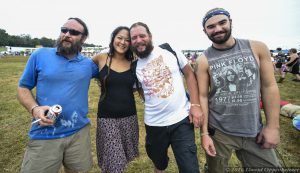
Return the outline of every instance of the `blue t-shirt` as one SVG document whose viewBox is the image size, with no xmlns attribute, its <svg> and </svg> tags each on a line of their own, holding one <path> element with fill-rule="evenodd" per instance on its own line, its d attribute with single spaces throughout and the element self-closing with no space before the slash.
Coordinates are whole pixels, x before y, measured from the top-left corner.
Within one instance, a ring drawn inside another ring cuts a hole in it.
<svg viewBox="0 0 300 173">
<path fill-rule="evenodd" d="M 70 60 L 56 53 L 57 48 L 41 48 L 36 51 L 30 56 L 22 76 L 19 82 L 20 87 L 28 88 L 30 90 L 36 87 L 36 100 L 39 105 L 46 105 L 51 106 L 57 104 L 62 105 L 62 112 L 58 117 L 54 125 L 52 126 L 41 126 L 37 123 L 33 124 L 29 132 L 30 139 L 51 139 L 62 138 L 74 134 L 89 123 L 90 121 L 87 116 L 88 110 L 88 91 L 90 83 L 90 79 L 97 76 L 99 71 L 97 65 L 90 59 L 85 57 L 80 54 Z"/>
</svg>

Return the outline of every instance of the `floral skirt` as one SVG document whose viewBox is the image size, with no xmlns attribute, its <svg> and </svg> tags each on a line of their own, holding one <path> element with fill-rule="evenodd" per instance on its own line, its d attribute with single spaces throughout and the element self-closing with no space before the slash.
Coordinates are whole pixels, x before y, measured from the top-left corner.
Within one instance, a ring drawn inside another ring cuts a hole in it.
<svg viewBox="0 0 300 173">
<path fill-rule="evenodd" d="M 132 116 L 121 118 L 97 118 L 97 125 L 96 144 L 98 163 L 102 173 L 120 173 L 124 172 L 125 168 L 126 168 L 128 163 L 139 155 L 138 147 L 139 137 L 137 114 Z"/>
</svg>

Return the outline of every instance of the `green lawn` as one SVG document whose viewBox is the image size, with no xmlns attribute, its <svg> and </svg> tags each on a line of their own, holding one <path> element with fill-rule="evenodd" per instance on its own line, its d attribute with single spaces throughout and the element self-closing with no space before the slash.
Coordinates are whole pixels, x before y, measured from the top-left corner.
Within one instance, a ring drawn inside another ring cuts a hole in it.
<svg viewBox="0 0 300 173">
<path fill-rule="evenodd" d="M 0 94 L 1 98 L 0 103 L 0 157 L 0 172 L 19 172 L 22 159 L 28 140 L 27 132 L 31 124 L 31 115 L 20 105 L 16 99 L 16 89 L 18 84 L 18 80 L 21 75 L 27 60 L 27 57 L 6 57 L 0 59 Z M 291 119 L 281 116 L 280 122 L 281 126 L 281 143 L 278 148 L 278 150 L 287 167 L 299 167 L 300 163 L 300 152 L 299 148 L 300 144 L 300 132 L 293 128 L 291 123 Z M 130 163 L 126 172 L 129 173 L 137 173 L 135 172 L 145 173 L 152 172 L 153 167 L 145 152 L 144 143 L 145 131 L 143 121 L 143 107 L 139 98 L 137 96 L 137 103 L 140 131 L 140 157 L 134 161 Z M 100 171 L 97 165 L 95 146 L 96 113 L 98 104 L 99 90 L 96 81 L 93 80 L 89 92 L 89 116 L 92 121 L 92 134 L 93 156 L 94 165 L 92 170 L 90 172 L 94 173 Z M 300 105 L 300 92 L 299 88 L 300 84 L 290 81 L 293 77 L 289 74 L 283 84 L 279 84 L 282 100 L 290 101 L 291 103 Z M 197 129 L 196 134 L 198 150 L 198 156 L 202 170 L 205 160 L 204 153 L 200 146 L 199 133 Z M 170 152 L 170 161 L 169 166 L 166 171 L 168 173 L 173 173 L 178 172 L 176 164 L 171 149 Z M 230 162 L 230 166 L 239 166 L 239 164 L 234 154 Z"/>
<path fill-rule="evenodd" d="M 6 51 L 6 47 L 1 47 L 0 45 L 0 53 L 2 51 Z"/>
</svg>

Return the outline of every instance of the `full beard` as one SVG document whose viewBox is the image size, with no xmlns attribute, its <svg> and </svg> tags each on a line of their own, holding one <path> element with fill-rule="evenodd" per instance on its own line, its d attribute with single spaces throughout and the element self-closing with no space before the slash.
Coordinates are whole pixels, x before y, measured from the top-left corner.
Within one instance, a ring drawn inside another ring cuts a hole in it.
<svg viewBox="0 0 300 173">
<path fill-rule="evenodd" d="M 78 54 L 76 53 L 81 52 L 82 48 L 82 43 L 79 41 L 78 41 L 74 43 L 69 43 L 72 45 L 69 47 L 65 47 L 63 44 L 64 41 L 68 41 L 66 39 L 62 39 L 58 38 L 56 42 L 57 52 L 62 55 L 69 55 Z"/>
<path fill-rule="evenodd" d="M 150 41 L 150 42 L 146 44 L 146 47 L 144 51 L 140 52 L 136 49 L 138 48 L 132 46 L 132 50 L 138 57 L 142 59 L 148 57 L 152 51 L 154 47 L 153 46 L 152 41 Z"/>
<path fill-rule="evenodd" d="M 224 31 L 213 34 L 207 37 L 214 43 L 217 44 L 223 44 L 230 38 L 232 29 L 231 30 L 231 26 L 229 30 L 230 31 Z M 215 38 L 213 37 L 219 34 L 223 34 L 221 33 L 225 33 L 225 36 L 222 38 Z"/>
</svg>

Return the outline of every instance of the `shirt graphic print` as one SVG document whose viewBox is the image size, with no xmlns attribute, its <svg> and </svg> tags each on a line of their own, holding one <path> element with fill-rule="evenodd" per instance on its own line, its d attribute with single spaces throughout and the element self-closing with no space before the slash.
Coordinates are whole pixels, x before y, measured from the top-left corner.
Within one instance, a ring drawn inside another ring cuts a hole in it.
<svg viewBox="0 0 300 173">
<path fill-rule="evenodd" d="M 250 103 L 255 103 L 257 99 L 257 85 L 256 81 L 258 73 L 255 60 L 250 51 L 245 50 L 241 50 L 233 54 L 229 54 L 225 57 L 218 59 L 210 60 L 210 70 L 212 74 L 212 92 L 215 94 L 214 101 L 216 105 L 229 105 L 233 106 L 242 105 L 246 105 Z"/>
<path fill-rule="evenodd" d="M 165 63 L 162 56 L 159 56 L 159 57 L 149 62 L 142 70 L 143 82 L 145 86 L 148 90 L 147 94 L 146 92 L 145 94 L 151 97 L 156 96 L 154 97 L 162 98 L 166 98 L 170 96 L 174 91 L 173 80 L 170 69 L 169 68 Z"/>
</svg>

